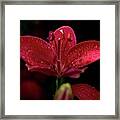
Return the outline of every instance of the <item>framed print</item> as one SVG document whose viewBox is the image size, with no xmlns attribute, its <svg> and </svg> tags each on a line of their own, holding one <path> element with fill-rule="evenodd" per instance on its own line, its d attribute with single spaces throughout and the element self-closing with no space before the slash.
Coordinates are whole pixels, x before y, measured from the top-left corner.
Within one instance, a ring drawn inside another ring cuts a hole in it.
<svg viewBox="0 0 120 120">
<path fill-rule="evenodd" d="M 14 1 L 9 2 L 5 1 L 1 3 L 2 10 L 1 15 L 1 81 L 1 118 L 4 119 L 61 119 L 109 119 L 119 119 L 119 46 L 119 1 L 109 1 L 38 1 Z"/>
</svg>

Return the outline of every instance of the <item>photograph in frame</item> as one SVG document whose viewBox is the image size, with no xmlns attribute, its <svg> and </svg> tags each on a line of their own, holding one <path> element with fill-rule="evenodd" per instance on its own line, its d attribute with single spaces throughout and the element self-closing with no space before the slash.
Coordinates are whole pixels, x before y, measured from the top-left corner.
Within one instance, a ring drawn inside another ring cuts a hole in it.
<svg viewBox="0 0 120 120">
<path fill-rule="evenodd" d="M 20 22 L 21 27 L 20 48 L 20 54 L 21 59 L 20 63 L 21 65 L 20 70 L 21 74 L 20 75 L 21 79 L 20 88 L 20 99 L 23 100 L 81 100 L 99 100 L 100 98 L 100 41 L 99 43 L 100 37 L 100 20 L 92 20 L 88 21 L 84 20 L 83 21 L 59 20 L 55 21 L 55 20 L 48 21 L 50 20 L 36 21 L 31 20 L 26 21 L 22 20 Z M 53 32 L 54 28 L 56 30 Z M 87 67 L 92 67 L 90 68 Z"/>
</svg>

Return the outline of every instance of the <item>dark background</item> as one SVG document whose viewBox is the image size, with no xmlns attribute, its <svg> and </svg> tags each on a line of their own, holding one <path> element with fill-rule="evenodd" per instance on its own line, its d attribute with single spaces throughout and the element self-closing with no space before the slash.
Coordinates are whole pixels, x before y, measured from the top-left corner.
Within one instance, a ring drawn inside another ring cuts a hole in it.
<svg viewBox="0 0 120 120">
<path fill-rule="evenodd" d="M 49 31 L 53 31 L 62 26 L 71 26 L 74 31 L 76 36 L 77 42 L 78 43 L 82 41 L 91 40 L 95 40 L 100 41 L 100 21 L 98 20 L 21 20 L 20 23 L 20 34 L 21 36 L 28 35 L 36 36 L 41 38 L 45 40 L 47 40 L 47 39 L 49 32 Z M 53 89 L 53 85 L 56 78 L 57 77 L 49 77 L 45 76 L 40 73 L 36 72 L 28 72 L 26 66 L 25 68 L 25 63 L 21 58 L 20 72 L 21 70 L 21 82 L 24 80 L 28 79 L 32 80 L 36 80 L 38 84 L 44 86 L 46 94 L 46 97 L 42 99 L 52 99 Z M 88 68 L 85 72 L 81 74 L 80 78 L 77 79 L 65 78 L 65 82 L 68 82 L 72 84 L 81 83 L 86 83 L 94 87 L 99 91 L 100 91 L 100 60 L 97 61 L 89 65 Z M 21 98 L 19 99 L 27 99 L 27 98 L 21 94 Z"/>
</svg>

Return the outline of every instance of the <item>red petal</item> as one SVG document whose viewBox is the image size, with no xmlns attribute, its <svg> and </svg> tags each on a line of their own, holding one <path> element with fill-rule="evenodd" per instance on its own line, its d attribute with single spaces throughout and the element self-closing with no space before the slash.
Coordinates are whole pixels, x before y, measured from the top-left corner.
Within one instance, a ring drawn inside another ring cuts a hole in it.
<svg viewBox="0 0 120 120">
<path fill-rule="evenodd" d="M 40 66 L 34 66 L 32 67 L 28 65 L 27 64 L 28 70 L 33 71 L 38 71 L 46 75 L 51 76 L 57 76 L 57 72 L 53 69 L 51 68 L 53 67 L 49 67 L 49 66 L 45 68 L 46 67 L 42 68 L 38 67 Z"/>
<path fill-rule="evenodd" d="M 68 77 L 73 78 L 79 78 L 80 77 L 80 73 L 76 73 L 76 74 L 71 75 Z"/>
<path fill-rule="evenodd" d="M 76 85 L 72 85 L 72 89 L 73 95 L 80 99 L 81 100 L 100 100 L 100 93 L 93 87 L 87 84 L 74 84 Z"/>
<path fill-rule="evenodd" d="M 75 47 L 71 48 L 69 52 L 67 57 L 66 66 L 77 68 L 83 67 L 91 63 L 96 61 L 96 60 L 100 59 L 100 43 L 99 41 L 92 40 L 88 41 L 82 42 L 76 45 Z"/>
<path fill-rule="evenodd" d="M 67 70 L 65 70 L 63 76 L 69 76 L 71 78 L 79 78 L 81 73 L 82 73 L 89 67 L 86 67 L 82 68 L 79 69 L 77 68 L 78 69 L 74 68 L 71 68 Z"/>
<path fill-rule="evenodd" d="M 62 58 L 60 58 L 62 63 L 64 63 L 64 60 L 66 55 L 72 46 L 73 47 L 76 43 L 76 37 L 74 32 L 72 28 L 68 26 L 63 26 L 61 27 L 54 31 L 56 32 L 53 33 L 54 39 L 52 40 L 51 38 L 50 44 L 52 45 L 55 50 L 57 54 L 58 56 L 58 52 L 56 51 L 59 51 L 58 49 L 60 49 L 60 53 L 60 57 Z M 59 45 L 58 41 L 60 40 L 60 47 L 57 45 Z"/>
<path fill-rule="evenodd" d="M 37 70 L 36 68 L 41 68 L 39 69 L 38 70 L 38 71 L 41 69 L 50 69 L 53 64 L 54 66 L 54 59 L 55 55 L 53 50 L 49 44 L 50 43 L 48 43 L 40 38 L 31 36 L 21 36 L 20 39 L 20 56 L 26 61 L 27 65 L 27 66 L 30 70 L 34 70 L 34 67 L 37 72 Z"/>
</svg>

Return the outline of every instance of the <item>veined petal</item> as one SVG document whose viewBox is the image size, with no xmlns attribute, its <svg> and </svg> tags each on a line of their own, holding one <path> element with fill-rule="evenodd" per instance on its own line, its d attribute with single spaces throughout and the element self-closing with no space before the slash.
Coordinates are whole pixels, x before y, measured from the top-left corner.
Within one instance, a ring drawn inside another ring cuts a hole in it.
<svg viewBox="0 0 120 120">
<path fill-rule="evenodd" d="M 50 43 L 48 43 L 40 38 L 31 36 L 21 36 L 20 39 L 20 55 L 22 59 L 24 59 L 27 65 L 28 69 L 32 70 L 33 67 L 33 69 L 37 67 L 38 68 L 42 68 L 40 69 L 44 68 L 42 69 L 46 68 L 50 68 L 52 64 L 53 66 L 54 62 L 54 59 L 55 55 L 53 50 L 49 44 Z M 39 69 L 38 70 L 39 72 Z"/>
<path fill-rule="evenodd" d="M 51 76 L 57 76 L 57 72 L 55 71 L 56 70 L 51 67 L 53 66 L 46 66 L 48 67 L 43 66 L 45 67 L 37 66 L 31 66 L 27 64 L 26 66 L 28 67 L 28 70 L 33 71 L 38 71 L 44 74 L 44 75 Z"/>
<path fill-rule="evenodd" d="M 61 27 L 56 30 L 55 30 L 54 34 L 56 43 L 58 43 L 59 37 L 61 40 L 61 51 L 66 52 L 67 51 L 76 44 L 76 37 L 74 32 L 72 28 L 68 26 L 63 26 Z"/>
<path fill-rule="evenodd" d="M 89 40 L 89 41 L 82 42 L 78 44 L 72 48 L 70 50 L 67 56 L 66 65 L 67 66 L 75 68 L 80 68 L 85 66 L 91 63 L 96 61 L 96 60 L 100 59 L 100 42 L 98 41 L 93 40 Z"/>
<path fill-rule="evenodd" d="M 68 26 L 63 26 L 61 27 L 56 30 L 54 30 L 56 31 L 52 33 L 52 38 L 51 36 L 50 42 L 51 46 L 55 49 L 57 56 L 60 60 L 63 65 L 65 58 L 67 54 L 71 47 L 72 48 L 76 43 L 76 37 L 74 32 L 72 28 Z"/>
<path fill-rule="evenodd" d="M 63 76 L 69 76 L 71 78 L 79 78 L 81 73 L 82 73 L 89 67 L 86 67 L 82 68 L 78 68 L 80 69 L 76 68 L 72 68 L 65 71 L 64 72 Z"/>
<path fill-rule="evenodd" d="M 72 85 L 72 89 L 73 95 L 77 97 L 78 99 L 83 100 L 100 100 L 100 93 L 93 87 L 87 84 L 74 84 L 76 85 Z"/>
</svg>

